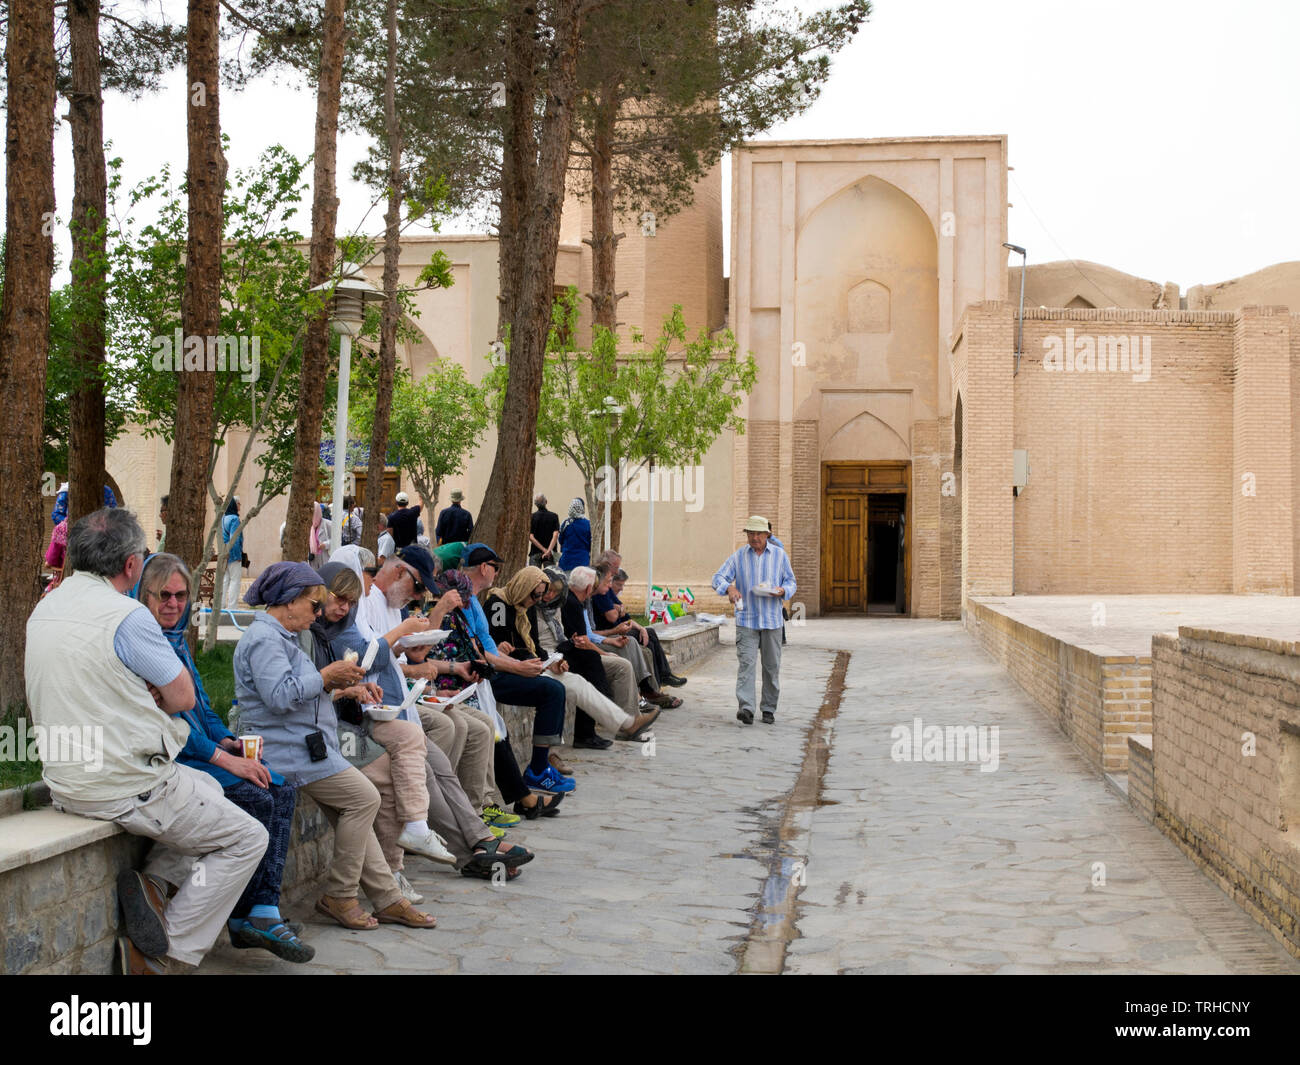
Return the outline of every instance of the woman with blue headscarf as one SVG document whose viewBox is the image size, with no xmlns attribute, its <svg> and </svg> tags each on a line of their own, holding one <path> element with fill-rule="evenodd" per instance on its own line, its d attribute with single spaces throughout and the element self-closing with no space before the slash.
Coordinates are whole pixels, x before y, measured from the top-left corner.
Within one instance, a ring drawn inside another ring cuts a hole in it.
<svg viewBox="0 0 1300 1065">
<path fill-rule="evenodd" d="M 186 641 L 191 608 L 188 600 L 190 573 L 183 560 L 167 553 L 150 555 L 132 595 L 150 610 L 194 682 L 196 706 L 180 715 L 189 724 L 190 736 L 177 761 L 213 776 L 221 786 L 227 799 L 266 826 L 269 836 L 267 850 L 227 921 L 231 942 L 237 947 L 261 947 L 291 962 L 307 962 L 314 956 L 314 949 L 297 938 L 302 926 L 287 925 L 279 911 L 280 888 L 291 835 L 297 790 L 261 762 L 243 757 L 242 745 L 213 711 Z"/>
<path fill-rule="evenodd" d="M 303 562 L 279 562 L 266 567 L 245 595 L 247 604 L 267 608 L 255 612 L 234 653 L 234 672 L 242 728 L 263 735 L 266 754 L 298 789 L 316 802 L 334 829 L 334 850 L 316 910 L 352 930 L 371 930 L 386 922 L 424 929 L 436 927 L 433 916 L 414 909 L 405 899 L 385 859 L 373 829 L 381 798 L 373 783 L 347 761 L 340 751 L 334 697 L 351 697 L 367 703 L 373 698 L 372 686 L 364 685 L 365 671 L 354 662 L 340 660 L 318 667 L 297 640 L 325 610 L 327 590 L 319 572 Z M 358 902 L 358 891 L 364 891 L 374 907 L 373 915 L 364 912 Z"/>
</svg>

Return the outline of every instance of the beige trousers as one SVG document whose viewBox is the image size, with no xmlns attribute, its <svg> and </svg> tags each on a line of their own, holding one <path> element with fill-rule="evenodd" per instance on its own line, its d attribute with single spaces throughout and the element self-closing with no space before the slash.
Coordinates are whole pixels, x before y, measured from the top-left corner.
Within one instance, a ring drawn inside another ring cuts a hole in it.
<svg viewBox="0 0 1300 1065">
<path fill-rule="evenodd" d="M 336 832 L 333 859 L 325 880 L 323 894 L 336 898 L 356 898 L 359 890 L 364 891 L 376 910 L 381 910 L 400 900 L 402 896 L 375 834 L 374 824 L 381 802 L 378 790 L 360 770 L 351 767 L 337 774 L 298 788 L 317 803 Z"/>
<path fill-rule="evenodd" d="M 372 723 L 372 735 L 388 753 L 364 766 L 361 771 L 379 792 L 380 804 L 374 823 L 374 831 L 390 870 L 401 871 L 404 867 L 404 852 L 397 841 L 405 825 L 412 821 L 426 821 L 430 807 L 430 799 L 425 770 L 425 738 L 423 730 L 412 722 L 401 720 Z M 412 780 L 418 780 L 418 788 L 412 785 Z"/>
<path fill-rule="evenodd" d="M 426 734 L 446 755 L 471 803 L 478 810 L 499 798 L 496 787 L 493 760 L 494 737 L 491 723 L 483 713 L 475 709 L 458 705 L 444 710 L 436 710 L 423 706 L 419 708 L 420 718 Z"/>
<path fill-rule="evenodd" d="M 587 712 L 593 718 L 599 730 L 612 735 L 633 724 L 633 716 L 624 711 L 619 705 L 604 696 L 589 681 L 570 670 L 561 674 L 549 673 L 553 678 L 558 680 L 565 686 L 567 702 Z"/>
<path fill-rule="evenodd" d="M 268 843 L 268 832 L 255 818 L 226 800 L 222 788 L 210 774 L 181 765 L 174 765 L 174 772 L 142 798 L 136 795 L 123 800 L 81 802 L 60 798 L 55 804 L 66 812 L 117 824 L 130 833 L 155 840 L 143 870 L 180 888 L 165 908 L 165 923 L 170 945 L 167 956 L 196 967 L 211 947 L 263 857 Z"/>
</svg>

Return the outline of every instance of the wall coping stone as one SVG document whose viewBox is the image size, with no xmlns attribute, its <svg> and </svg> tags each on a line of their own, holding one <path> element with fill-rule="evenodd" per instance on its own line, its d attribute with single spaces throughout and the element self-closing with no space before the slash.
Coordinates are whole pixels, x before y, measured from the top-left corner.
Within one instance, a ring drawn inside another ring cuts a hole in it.
<svg viewBox="0 0 1300 1065">
<path fill-rule="evenodd" d="M 48 808 L 11 815 L 4 820 L 4 830 L 0 837 L 0 874 L 24 865 L 42 861 L 124 832 L 114 822 L 89 819 Z"/>
</svg>

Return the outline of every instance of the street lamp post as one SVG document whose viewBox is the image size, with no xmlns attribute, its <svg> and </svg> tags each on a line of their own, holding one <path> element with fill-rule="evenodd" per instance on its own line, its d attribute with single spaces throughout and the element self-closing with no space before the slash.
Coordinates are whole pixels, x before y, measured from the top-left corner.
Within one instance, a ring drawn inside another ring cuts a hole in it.
<svg viewBox="0 0 1300 1065">
<path fill-rule="evenodd" d="M 344 261 L 341 265 L 339 281 L 330 280 L 309 290 L 332 296 L 331 320 L 334 330 L 340 334 L 340 351 L 334 448 L 334 470 L 331 512 L 333 534 L 330 551 L 341 548 L 344 523 L 343 508 L 350 376 L 351 341 L 360 331 L 367 303 L 382 302 L 384 294 L 364 279 L 359 264 Z"/>
</svg>

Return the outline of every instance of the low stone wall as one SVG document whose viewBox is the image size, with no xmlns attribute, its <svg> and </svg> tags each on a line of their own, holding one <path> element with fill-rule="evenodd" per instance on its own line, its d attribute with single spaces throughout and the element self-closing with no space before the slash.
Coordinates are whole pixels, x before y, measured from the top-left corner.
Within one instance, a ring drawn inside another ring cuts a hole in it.
<svg viewBox="0 0 1300 1065">
<path fill-rule="evenodd" d="M 1154 822 L 1154 777 L 1152 739 L 1151 735 L 1138 735 L 1129 737 L 1129 753 L 1127 787 L 1128 800 L 1132 808 L 1148 822 Z"/>
<path fill-rule="evenodd" d="M 1182 626 L 1177 635 L 1160 635 L 1153 640 L 1153 758 L 1155 823 L 1293 954 L 1300 958 L 1300 643 Z"/>
<path fill-rule="evenodd" d="M 968 599 L 964 625 L 1085 754 L 1096 767 L 1107 773 L 1124 773 L 1128 770 L 1129 736 L 1151 732 L 1151 657 L 1101 654 L 1070 643 L 1009 617 L 977 599 Z"/>
<path fill-rule="evenodd" d="M 130 835 L 113 824 L 64 814 L 48 807 L 0 817 L 0 954 L 5 974 L 106 974 L 112 971 L 119 917 L 115 883 L 119 871 L 142 866 L 150 841 Z M 333 852 L 333 832 L 317 805 L 299 793 L 293 836 L 282 885 L 283 899 L 290 906 L 312 894 Z"/>
</svg>

